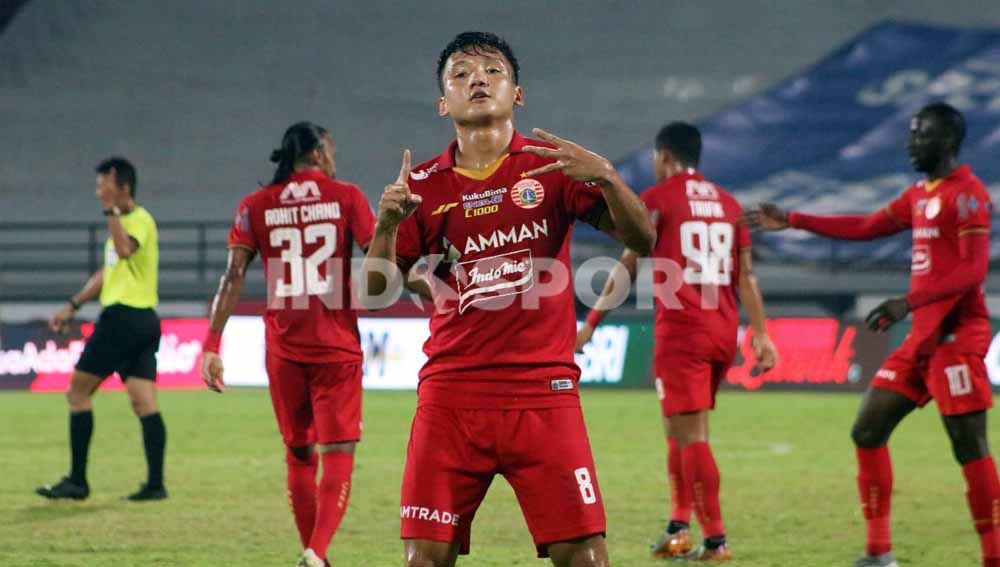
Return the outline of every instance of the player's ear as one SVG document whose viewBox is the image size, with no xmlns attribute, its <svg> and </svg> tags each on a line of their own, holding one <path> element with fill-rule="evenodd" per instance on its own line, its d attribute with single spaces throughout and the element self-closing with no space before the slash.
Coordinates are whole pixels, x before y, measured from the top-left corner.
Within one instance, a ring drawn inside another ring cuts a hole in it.
<svg viewBox="0 0 1000 567">
<path fill-rule="evenodd" d="M 442 95 L 438 101 L 438 110 L 439 116 L 443 117 L 448 116 L 449 113 L 445 99 Z"/>
<path fill-rule="evenodd" d="M 524 101 L 524 95 L 523 90 L 521 86 L 516 86 L 515 89 L 514 106 L 524 106 L 525 102 Z"/>
</svg>

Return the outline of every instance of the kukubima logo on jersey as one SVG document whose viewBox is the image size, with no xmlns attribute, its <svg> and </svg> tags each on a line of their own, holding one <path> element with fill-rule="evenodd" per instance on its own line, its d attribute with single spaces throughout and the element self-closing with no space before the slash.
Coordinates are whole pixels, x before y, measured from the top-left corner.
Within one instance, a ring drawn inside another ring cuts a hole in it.
<svg viewBox="0 0 1000 567">
<path fill-rule="evenodd" d="M 295 182 L 291 182 L 286 185 L 279 196 L 279 201 L 283 203 L 295 203 L 315 201 L 319 200 L 321 197 L 317 183 L 313 181 L 306 181 L 301 183 Z"/>
</svg>

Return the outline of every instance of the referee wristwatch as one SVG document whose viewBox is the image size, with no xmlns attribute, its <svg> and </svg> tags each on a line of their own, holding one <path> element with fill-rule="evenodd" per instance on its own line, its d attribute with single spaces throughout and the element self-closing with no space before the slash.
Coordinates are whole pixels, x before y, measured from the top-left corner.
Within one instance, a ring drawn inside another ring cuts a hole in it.
<svg viewBox="0 0 1000 567">
<path fill-rule="evenodd" d="M 103 210 L 103 216 L 110 216 L 119 217 L 121 214 L 121 210 L 118 206 L 114 206 Z"/>
</svg>

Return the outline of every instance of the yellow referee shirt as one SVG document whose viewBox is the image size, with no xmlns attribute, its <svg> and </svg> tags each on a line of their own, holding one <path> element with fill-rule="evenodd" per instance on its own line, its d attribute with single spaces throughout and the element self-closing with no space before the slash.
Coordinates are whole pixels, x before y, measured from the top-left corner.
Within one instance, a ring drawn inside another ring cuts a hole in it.
<svg viewBox="0 0 1000 567">
<path fill-rule="evenodd" d="M 127 234 L 138 242 L 139 246 L 133 255 L 122 260 L 118 257 L 112 239 L 108 238 L 105 245 L 105 259 L 100 302 L 102 306 L 121 304 L 137 308 L 152 308 L 158 304 L 158 237 L 156 224 L 152 216 L 142 207 L 137 206 L 130 212 L 119 217 Z"/>
</svg>

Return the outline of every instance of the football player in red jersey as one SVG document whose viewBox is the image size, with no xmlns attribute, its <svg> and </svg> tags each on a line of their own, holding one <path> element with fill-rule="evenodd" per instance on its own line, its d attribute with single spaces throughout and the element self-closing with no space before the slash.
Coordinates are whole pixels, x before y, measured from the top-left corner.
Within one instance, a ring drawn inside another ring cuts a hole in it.
<svg viewBox="0 0 1000 567">
<path fill-rule="evenodd" d="M 867 554 L 854 564 L 859 567 L 896 565 L 891 551 L 890 520 L 893 474 L 887 444 L 893 430 L 913 409 L 936 399 L 955 457 L 962 467 L 967 484 L 967 495 L 975 529 L 980 536 L 984 566 L 1000 567 L 1000 485 L 986 435 L 986 410 L 992 407 L 992 393 L 983 360 L 992 336 L 983 288 L 988 268 L 992 203 L 982 183 L 966 165 L 960 165 L 958 155 L 966 131 L 962 114 L 947 104 L 935 103 L 922 108 L 911 120 L 907 150 L 914 168 L 926 176 L 885 208 L 866 216 L 817 216 L 785 211 L 770 203 L 748 214 L 748 221 L 770 231 L 794 227 L 836 239 L 869 240 L 911 229 L 913 238 L 910 293 L 885 301 L 867 316 L 869 327 L 880 332 L 912 313 L 913 327 L 899 348 L 889 356 L 871 382 L 852 430 L 859 469 L 857 480 L 867 529 Z"/>
<path fill-rule="evenodd" d="M 657 184 L 640 194 L 651 214 L 658 236 L 652 253 L 654 281 L 659 299 L 655 305 L 655 386 L 660 399 L 669 446 L 667 462 L 672 507 L 670 523 L 651 551 L 656 557 L 685 557 L 705 561 L 728 561 L 732 554 L 726 542 L 719 498 L 720 474 L 708 442 L 709 410 L 714 408 L 716 391 L 736 354 L 739 319 L 737 296 L 748 314 L 752 331 L 751 339 L 757 359 L 756 372 L 767 371 L 776 364 L 777 354 L 767 332 L 763 302 L 752 268 L 749 231 L 740 223 L 742 208 L 729 193 L 704 178 L 696 169 L 700 161 L 701 137 L 697 127 L 677 121 L 663 126 L 655 140 L 654 171 Z M 635 280 L 639 254 L 627 248 L 605 285 L 604 291 L 577 334 L 577 351 L 581 353 L 597 325 L 616 303 L 615 281 Z M 688 528 L 693 507 L 705 535 L 702 547 L 693 551 Z"/>
<path fill-rule="evenodd" d="M 375 216 L 358 186 L 335 180 L 335 144 L 326 129 L 306 121 L 291 126 L 270 159 L 278 164 L 271 184 L 243 198 L 229 236 L 228 265 L 212 305 L 209 335 L 204 342 L 201 374 L 208 387 L 221 393 L 224 383 L 222 360 L 218 354 L 224 325 L 239 300 L 248 266 L 259 252 L 268 282 L 268 303 L 264 318 L 266 327 L 266 364 L 273 407 L 286 448 L 287 484 L 289 498 L 304 551 L 297 566 L 323 567 L 327 556 L 327 547 L 345 513 L 350 489 L 355 447 L 361 433 L 362 359 L 356 313 L 351 306 L 349 267 L 354 243 L 365 249 L 372 237 Z M 322 460 L 322 475 L 317 485 L 317 463 Z"/>
<path fill-rule="evenodd" d="M 606 159 L 575 144 L 536 129 L 543 141 L 526 139 L 514 129 L 514 109 L 524 103 L 517 61 L 508 44 L 491 33 L 465 32 L 446 45 L 438 60 L 439 114 L 451 118 L 457 137 L 441 155 L 411 168 L 407 150 L 397 181 L 386 188 L 380 201 L 375 233 L 362 270 L 370 296 L 378 296 L 407 276 L 420 257 L 428 257 L 436 305 L 424 349 L 429 359 L 420 372 L 418 402 L 406 457 L 400 512 L 407 566 L 449 566 L 469 550 L 471 522 L 495 474 L 502 474 L 514 488 L 539 555 L 560 566 L 592 567 L 608 565 L 604 510 L 577 392 L 580 371 L 572 359 L 575 336 L 574 294 L 569 273 L 569 242 L 574 221 L 586 220 L 638 250 L 648 251 L 655 235 L 644 206 Z"/>
</svg>

